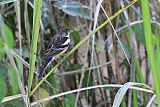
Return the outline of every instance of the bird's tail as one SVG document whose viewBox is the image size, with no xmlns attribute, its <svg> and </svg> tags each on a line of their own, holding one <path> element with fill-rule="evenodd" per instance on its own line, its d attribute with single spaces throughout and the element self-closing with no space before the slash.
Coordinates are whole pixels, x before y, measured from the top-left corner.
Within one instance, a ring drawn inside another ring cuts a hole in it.
<svg viewBox="0 0 160 107">
<path fill-rule="evenodd" d="M 41 70 L 38 76 L 38 79 L 41 80 L 45 72 L 44 68 L 41 67 Z"/>
<path fill-rule="evenodd" d="M 54 66 L 56 64 L 58 59 L 56 59 L 56 57 L 60 57 L 61 55 L 65 53 L 68 48 L 68 47 L 66 49 L 63 49 L 63 50 L 57 50 L 57 51 L 54 50 L 54 52 L 60 53 L 56 56 L 54 55 L 55 53 L 53 54 L 53 51 L 51 51 L 51 52 L 50 51 L 47 53 L 44 58 L 44 62 L 42 63 L 41 70 L 39 75 L 38 78 L 40 80 L 41 80 L 45 73 L 45 71 L 49 64 L 50 65 L 52 62 Z M 50 52 L 50 53 L 49 52 Z"/>
<path fill-rule="evenodd" d="M 45 70 L 52 59 L 51 56 L 50 58 L 46 58 L 42 64 L 41 66 L 41 70 L 39 74 L 38 79 L 41 80 L 45 73 Z"/>
</svg>

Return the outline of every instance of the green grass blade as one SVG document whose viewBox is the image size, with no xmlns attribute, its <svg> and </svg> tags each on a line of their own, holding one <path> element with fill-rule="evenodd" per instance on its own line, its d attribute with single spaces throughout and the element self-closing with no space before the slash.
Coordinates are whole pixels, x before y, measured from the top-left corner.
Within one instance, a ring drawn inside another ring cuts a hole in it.
<svg viewBox="0 0 160 107">
<path fill-rule="evenodd" d="M 37 49 L 37 44 L 39 32 L 40 25 L 40 21 L 42 12 L 41 10 L 42 6 L 42 0 L 34 0 L 34 7 L 33 20 L 33 24 L 32 39 L 31 48 L 30 63 L 29 73 L 28 88 L 30 92 L 30 90 L 32 85 L 33 79 L 34 74 L 35 64 Z"/>
<path fill-rule="evenodd" d="M 159 92 L 160 88 L 160 80 L 158 76 L 159 76 L 158 73 L 157 66 L 160 66 L 160 65 L 157 65 L 155 56 L 153 44 L 151 24 L 149 5 L 148 0 L 141 0 L 142 10 L 142 14 L 144 23 L 143 24 L 144 28 L 145 38 L 146 45 L 148 57 L 150 65 L 150 67 L 151 69 L 154 82 L 155 90 L 156 88 L 157 100 L 159 107 L 160 105 L 160 90 Z"/>
<path fill-rule="evenodd" d="M 17 99 L 24 96 L 22 95 L 24 94 L 18 94 L 16 95 L 10 96 L 4 97 L 4 98 L 1 103 L 5 103 L 5 102 Z"/>
<path fill-rule="evenodd" d="M 7 92 L 7 85 L 4 77 L 2 77 L 4 76 L 0 74 L 0 88 L 1 86 L 0 90 L 0 94 L 1 92 L 0 97 L 0 103 L 2 100 L 5 96 Z"/>
<path fill-rule="evenodd" d="M 8 72 L 10 79 L 11 87 L 13 94 L 15 94 L 19 93 L 18 80 L 18 78 L 16 74 L 16 70 L 13 68 L 11 64 L 8 64 L 7 67 L 8 68 Z"/>
</svg>

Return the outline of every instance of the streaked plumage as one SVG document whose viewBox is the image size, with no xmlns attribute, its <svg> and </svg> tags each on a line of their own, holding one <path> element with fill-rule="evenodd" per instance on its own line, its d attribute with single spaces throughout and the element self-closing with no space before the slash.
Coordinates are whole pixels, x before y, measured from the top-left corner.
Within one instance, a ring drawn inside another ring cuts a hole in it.
<svg viewBox="0 0 160 107">
<path fill-rule="evenodd" d="M 45 50 L 44 61 L 42 64 L 40 73 L 38 77 L 40 79 L 42 78 L 45 72 L 45 70 L 51 62 L 56 60 L 57 58 L 61 56 L 65 53 L 69 46 L 70 41 L 70 37 L 69 36 L 72 31 L 71 29 L 67 29 L 63 28 L 58 31 L 58 32 L 51 40 L 46 51 Z"/>
</svg>

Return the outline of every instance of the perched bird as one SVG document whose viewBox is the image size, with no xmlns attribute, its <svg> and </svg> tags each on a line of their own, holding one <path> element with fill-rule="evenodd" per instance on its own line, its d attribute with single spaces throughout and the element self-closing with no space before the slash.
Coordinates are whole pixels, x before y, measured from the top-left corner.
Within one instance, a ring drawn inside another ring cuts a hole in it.
<svg viewBox="0 0 160 107">
<path fill-rule="evenodd" d="M 40 80 L 43 76 L 45 72 L 45 70 L 52 61 L 54 61 L 59 58 L 59 57 L 64 55 L 68 48 L 70 43 L 70 33 L 74 31 L 73 30 L 65 28 L 61 28 L 58 32 L 51 40 L 49 43 L 47 50 L 45 52 L 44 56 L 44 60 L 41 66 L 41 70 L 39 75 L 38 77 Z"/>
</svg>

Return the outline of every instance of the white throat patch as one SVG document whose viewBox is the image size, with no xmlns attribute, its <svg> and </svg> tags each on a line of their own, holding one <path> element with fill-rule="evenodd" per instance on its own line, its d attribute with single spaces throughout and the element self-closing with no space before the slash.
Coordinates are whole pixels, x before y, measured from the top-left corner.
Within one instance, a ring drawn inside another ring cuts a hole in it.
<svg viewBox="0 0 160 107">
<path fill-rule="evenodd" d="M 62 45 L 62 46 L 67 45 L 70 43 L 70 38 L 68 38 Z"/>
</svg>

